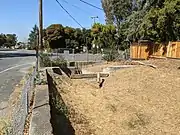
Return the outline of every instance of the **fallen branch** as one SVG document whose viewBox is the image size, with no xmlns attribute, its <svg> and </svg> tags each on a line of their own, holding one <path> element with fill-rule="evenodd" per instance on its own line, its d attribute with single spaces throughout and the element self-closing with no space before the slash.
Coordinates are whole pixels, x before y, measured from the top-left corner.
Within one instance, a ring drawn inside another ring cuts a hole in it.
<svg viewBox="0 0 180 135">
<path fill-rule="evenodd" d="M 145 65 L 148 66 L 149 66 L 156 69 L 157 67 L 157 66 L 150 64 Z"/>
</svg>

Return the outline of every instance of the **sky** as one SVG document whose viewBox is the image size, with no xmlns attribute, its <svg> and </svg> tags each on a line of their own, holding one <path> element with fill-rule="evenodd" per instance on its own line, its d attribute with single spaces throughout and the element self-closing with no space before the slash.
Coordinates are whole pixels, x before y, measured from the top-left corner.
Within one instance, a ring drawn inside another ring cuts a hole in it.
<svg viewBox="0 0 180 135">
<path fill-rule="evenodd" d="M 0 18 L 1 16 L 0 23 L 0 33 L 15 33 L 18 37 L 19 41 L 27 41 L 29 33 L 34 25 L 39 23 L 38 22 L 38 0 L 0 0 Z M 100 18 L 95 21 L 102 23 L 105 23 L 104 18 L 104 12 L 81 2 L 80 0 L 59 0 L 59 1 L 64 7 L 82 26 L 86 28 L 90 28 L 92 24 L 93 20 L 92 22 L 91 16 L 97 16 Z M 65 26 L 80 27 L 77 23 L 73 21 L 61 7 L 59 6 L 55 0 L 43 0 L 43 24 L 44 28 L 45 28 L 51 24 L 61 24 Z M 101 0 L 83 0 L 97 6 L 98 7 L 102 7 L 101 4 Z M 68 3 L 64 2 L 67 1 Z M 71 5 L 76 5 L 74 6 Z"/>
</svg>

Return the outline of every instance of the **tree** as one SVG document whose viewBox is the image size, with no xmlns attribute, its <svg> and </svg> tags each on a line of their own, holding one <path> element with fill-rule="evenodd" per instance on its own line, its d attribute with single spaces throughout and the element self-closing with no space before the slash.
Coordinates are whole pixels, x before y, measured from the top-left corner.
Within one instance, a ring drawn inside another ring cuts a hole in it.
<svg viewBox="0 0 180 135">
<path fill-rule="evenodd" d="M 128 29 L 130 25 L 129 21 L 131 21 L 132 20 L 128 17 L 132 15 L 133 11 L 134 13 L 137 9 L 138 5 L 136 0 L 102 0 L 102 4 L 107 3 L 105 7 L 104 5 L 103 8 L 105 12 L 106 18 L 107 18 L 111 19 L 107 22 L 107 24 L 111 24 L 116 26 L 116 32 L 117 32 L 115 37 L 112 37 L 117 41 L 115 42 L 119 47 L 119 48 L 124 50 L 125 49 L 128 47 L 126 44 L 128 36 L 131 36 L 127 34 L 131 34 L 133 33 L 129 33 L 127 29 Z M 113 22 L 114 23 L 109 23 L 109 22 Z M 113 41 L 112 39 L 111 41 Z"/>
<path fill-rule="evenodd" d="M 5 42 L 6 44 L 6 36 L 4 34 L 0 34 L 0 47 L 3 47 L 4 45 Z"/>
<path fill-rule="evenodd" d="M 93 38 L 93 44 L 95 44 L 97 48 L 97 45 L 99 49 L 104 48 L 109 48 L 111 50 L 116 49 L 118 42 L 118 40 L 116 28 L 115 26 L 111 24 L 105 25 L 97 23 L 93 25 L 92 28 L 91 34 Z"/>
<path fill-rule="evenodd" d="M 89 51 L 90 50 L 92 49 L 92 45 L 95 44 L 96 46 L 95 51 L 99 50 L 102 48 L 108 48 L 111 50 L 117 50 L 117 46 L 120 42 L 119 43 L 120 39 L 117 34 L 117 27 L 112 24 L 110 24 L 104 25 L 99 23 L 95 23 L 92 27 L 91 29 L 84 29 L 68 27 L 69 26 L 64 27 L 60 24 L 53 24 L 46 28 L 44 35 L 45 42 L 48 42 L 49 46 L 51 49 L 60 48 L 66 48 L 75 49 L 75 52 L 79 52 L 83 51 L 83 47 L 87 47 Z M 126 47 L 120 47 L 123 49 Z"/>
<path fill-rule="evenodd" d="M 34 26 L 31 31 L 29 35 L 28 41 L 28 45 L 29 45 L 31 49 L 35 49 L 37 44 L 37 39 L 38 35 L 37 37 L 38 33 L 38 30 L 39 32 L 38 27 L 39 26 L 35 25 Z"/>
<path fill-rule="evenodd" d="M 53 24 L 46 28 L 44 36 L 45 41 L 48 41 L 49 44 L 51 49 L 60 48 L 68 48 L 75 49 L 76 52 L 80 52 L 82 50 L 82 46 L 85 45 L 85 39 L 84 41 L 82 30 L 78 28 L 74 29 L 76 28 L 68 27 L 69 26 L 64 27 L 60 24 Z"/>
<path fill-rule="evenodd" d="M 11 48 L 12 47 L 16 45 L 17 43 L 17 38 L 16 34 L 6 34 L 6 43 L 5 41 L 4 46 Z"/>
<path fill-rule="evenodd" d="M 105 26 L 99 23 L 95 23 L 92 27 L 91 31 L 91 35 L 93 38 L 93 42 L 92 40 L 93 46 L 93 48 L 92 48 L 94 52 L 101 48 L 101 46 L 102 48 L 104 44 L 103 39 L 103 27 Z"/>
<path fill-rule="evenodd" d="M 109 24 L 113 24 L 114 18 L 113 20 L 112 6 L 112 2 L 111 1 L 113 0 L 102 0 L 101 3 L 102 1 L 102 6 L 106 15 L 106 23 Z"/>
<path fill-rule="evenodd" d="M 107 18 L 111 18 L 111 19 L 118 29 L 119 42 L 123 47 L 125 43 L 126 42 L 131 42 L 136 41 L 142 39 L 151 40 L 155 42 L 165 42 L 179 40 L 180 38 L 180 0 L 125 0 L 102 0 L 104 1 L 108 1 L 109 3 L 104 6 L 103 7 Z M 108 17 L 109 13 L 111 13 L 110 15 L 114 17 Z"/>
<path fill-rule="evenodd" d="M 65 48 L 66 44 L 65 43 L 65 36 L 64 27 L 60 24 L 54 24 L 50 25 L 50 26 L 46 28 L 45 35 L 44 39 L 48 41 L 49 45 L 52 49 L 59 48 Z"/>
<path fill-rule="evenodd" d="M 84 29 L 86 28 L 82 29 L 82 37 L 84 42 L 84 46 L 86 46 L 89 51 L 92 47 L 92 41 L 93 39 L 91 35 L 91 29 Z"/>
<path fill-rule="evenodd" d="M 76 44 L 74 40 L 75 40 L 74 33 L 75 33 L 75 29 L 70 27 L 66 27 L 64 28 L 65 34 L 65 38 L 66 48 L 70 48 L 74 49 L 75 48 L 75 44 Z"/>
<path fill-rule="evenodd" d="M 133 9 L 133 1 L 135 0 L 102 0 L 102 4 L 104 11 L 106 15 L 107 21 L 108 24 L 112 24 L 113 23 L 117 25 L 118 27 L 121 23 L 121 22 L 125 21 L 126 18 L 132 13 Z"/>
<path fill-rule="evenodd" d="M 82 32 L 80 28 L 76 28 L 75 31 L 74 35 L 75 39 L 76 43 L 77 42 L 76 46 L 74 46 L 76 50 L 76 52 L 79 52 L 83 50 L 83 46 L 85 45 L 85 41 L 84 41 Z"/>
<path fill-rule="evenodd" d="M 162 1 L 156 1 L 153 3 L 157 5 L 150 9 L 144 17 L 143 19 L 144 19 L 141 25 L 140 32 L 140 33 L 142 36 L 142 38 L 150 39 L 159 42 L 165 42 L 179 40 L 180 38 L 180 0 L 172 0 L 174 1 L 169 0 L 166 0 Z"/>
<path fill-rule="evenodd" d="M 12 47 L 16 45 L 17 43 L 17 38 L 16 34 L 5 34 L 7 35 L 3 34 L 0 34 L 0 46 L 5 47 L 11 48 Z"/>
</svg>

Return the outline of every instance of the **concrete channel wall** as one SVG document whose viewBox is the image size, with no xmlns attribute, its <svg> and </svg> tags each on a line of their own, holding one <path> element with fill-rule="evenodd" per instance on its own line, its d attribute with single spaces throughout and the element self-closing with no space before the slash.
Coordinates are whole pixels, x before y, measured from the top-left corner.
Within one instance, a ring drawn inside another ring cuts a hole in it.
<svg viewBox="0 0 180 135">
<path fill-rule="evenodd" d="M 55 75 L 56 74 L 52 71 L 51 70 L 47 70 L 47 76 L 49 92 L 49 100 L 51 116 L 51 120 L 50 120 L 53 130 L 53 134 L 64 135 L 73 135 L 75 134 L 75 130 L 74 130 L 68 117 L 68 109 L 65 104 L 65 103 L 58 90 L 56 82 L 54 81 L 57 76 L 57 74 Z M 62 73 L 59 75 L 58 76 L 61 81 L 62 82 L 68 79 L 71 79 L 66 76 L 67 75 L 62 75 Z M 58 69 L 56 69 L 56 73 L 59 73 L 62 72 L 59 68 L 59 71 L 57 72 Z"/>
</svg>

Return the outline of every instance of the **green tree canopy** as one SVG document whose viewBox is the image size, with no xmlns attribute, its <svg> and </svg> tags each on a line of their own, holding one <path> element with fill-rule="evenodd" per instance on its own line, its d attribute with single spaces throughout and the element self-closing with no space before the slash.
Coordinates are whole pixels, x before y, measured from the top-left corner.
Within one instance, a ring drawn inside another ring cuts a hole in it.
<svg viewBox="0 0 180 135">
<path fill-rule="evenodd" d="M 127 41 L 136 41 L 140 39 L 152 40 L 156 42 L 166 42 L 170 41 L 179 40 L 180 38 L 180 0 L 102 0 L 102 3 L 106 16 L 108 19 L 107 23 L 112 22 L 117 26 L 118 30 L 119 39 L 121 40 L 120 43 L 123 44 Z M 104 6 L 106 2 L 107 3 L 106 6 Z"/>
<path fill-rule="evenodd" d="M 16 45 L 17 43 L 17 38 L 16 34 L 7 34 L 6 33 L 5 38 L 6 36 L 4 46 L 11 48 L 12 47 Z"/>
<path fill-rule="evenodd" d="M 0 34 L 0 47 L 4 46 L 4 45 L 6 42 L 6 38 L 5 34 Z"/>
<path fill-rule="evenodd" d="M 38 33 L 39 29 L 38 31 L 38 26 L 36 25 L 35 24 L 31 31 L 29 35 L 28 41 L 28 45 L 29 45 L 31 49 L 35 49 L 37 44 L 38 44 L 37 41 Z"/>
<path fill-rule="evenodd" d="M 45 38 L 44 36 L 45 40 L 47 40 L 49 42 L 49 46 L 53 49 L 58 48 L 65 48 L 65 34 L 64 27 L 60 24 L 54 24 L 50 25 L 50 26 L 46 28 L 45 34 Z"/>
<path fill-rule="evenodd" d="M 83 50 L 83 46 L 88 46 L 89 50 L 91 47 L 92 39 L 91 34 L 91 30 L 85 29 L 76 28 L 68 27 L 69 26 L 64 27 L 60 24 L 53 24 L 46 28 L 44 36 L 45 41 L 48 41 L 50 48 L 54 49 L 57 48 L 68 48 L 75 49 L 76 52 L 79 52 Z"/>
</svg>

